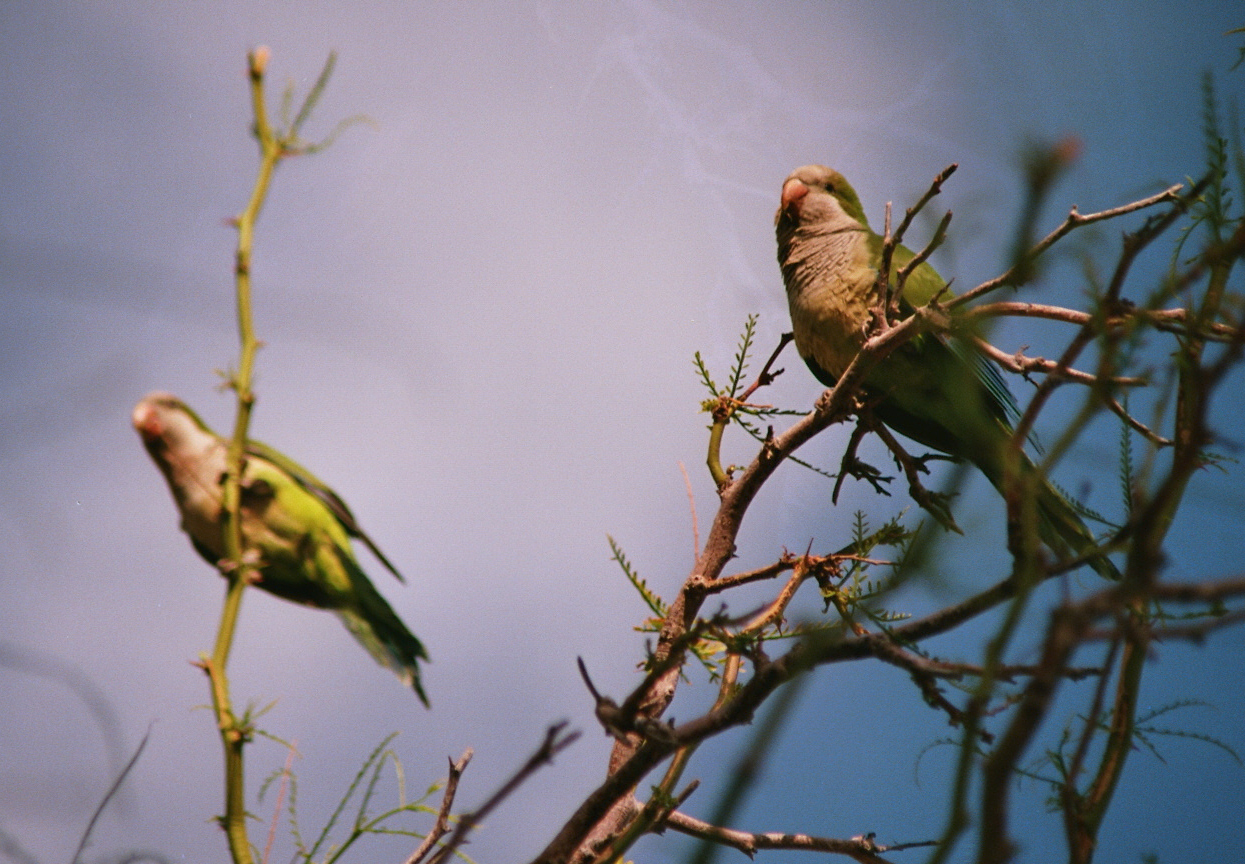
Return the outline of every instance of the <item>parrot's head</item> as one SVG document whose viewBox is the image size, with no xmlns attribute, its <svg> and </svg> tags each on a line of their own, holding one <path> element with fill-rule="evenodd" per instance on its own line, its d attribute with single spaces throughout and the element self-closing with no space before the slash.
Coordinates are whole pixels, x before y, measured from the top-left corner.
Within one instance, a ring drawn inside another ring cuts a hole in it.
<svg viewBox="0 0 1245 864">
<path fill-rule="evenodd" d="M 855 191 L 839 172 L 822 165 L 807 165 L 794 170 L 783 183 L 779 207 L 775 217 L 775 223 L 780 239 L 793 233 L 800 227 L 836 230 L 868 228 L 868 222 Z"/>
<path fill-rule="evenodd" d="M 142 439 L 146 448 L 156 461 L 163 464 L 167 459 L 170 452 L 200 451 L 204 446 L 215 442 L 215 437 L 192 410 L 176 397 L 166 392 L 155 392 L 147 395 L 137 404 L 132 413 L 132 423 Z"/>
</svg>

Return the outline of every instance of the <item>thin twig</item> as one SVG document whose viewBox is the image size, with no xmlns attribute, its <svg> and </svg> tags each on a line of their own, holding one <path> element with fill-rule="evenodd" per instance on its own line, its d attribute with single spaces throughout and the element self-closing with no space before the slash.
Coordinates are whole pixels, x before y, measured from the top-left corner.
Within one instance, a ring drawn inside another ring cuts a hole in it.
<svg viewBox="0 0 1245 864">
<path fill-rule="evenodd" d="M 1157 309 L 1132 308 L 1125 311 L 1115 311 L 1105 316 L 1103 323 L 1104 329 L 1110 331 L 1123 326 L 1134 320 L 1148 323 L 1157 330 L 1180 335 L 1197 335 L 1215 341 L 1229 341 L 1237 329 L 1234 325 L 1214 322 L 1203 322 L 1203 331 L 1193 334 L 1189 328 L 1189 311 L 1183 308 Z M 1001 317 L 1030 317 L 1081 325 L 1091 322 L 1095 316 L 1088 312 L 1047 304 L 1017 301 L 994 301 L 965 309 L 960 313 L 965 320 Z"/>
<path fill-rule="evenodd" d="M 1245 610 L 1236 610 L 1215 615 L 1208 620 L 1197 624 L 1157 626 L 1148 627 L 1146 631 L 1149 638 L 1158 641 L 1172 641 L 1177 640 L 1200 644 L 1212 633 L 1245 621 Z M 1120 627 L 1105 629 L 1091 629 L 1086 633 L 1084 641 L 1109 641 L 1120 637 Z"/>
<path fill-rule="evenodd" d="M 786 332 L 780 335 L 779 343 L 769 357 L 756 378 L 738 397 L 738 402 L 745 403 L 755 391 L 761 387 L 770 385 L 785 370 L 781 369 L 770 371 L 787 344 L 794 340 L 794 333 Z"/>
<path fill-rule="evenodd" d="M 1071 758 L 1068 762 L 1068 768 L 1064 777 L 1063 803 L 1066 815 L 1072 815 L 1069 811 L 1072 804 L 1071 797 L 1077 794 L 1076 789 L 1077 779 L 1080 775 L 1091 744 L 1099 727 L 1102 711 L 1110 678 L 1109 674 L 1103 674 L 1096 685 L 1089 709 L 1085 714 L 1085 720 L 1081 735 Z M 1120 646 L 1120 639 L 1112 640 L 1103 664 L 1104 672 L 1114 667 Z"/>
<path fill-rule="evenodd" d="M 1096 222 L 1111 219 L 1163 203 L 1180 200 L 1180 193 L 1185 184 L 1176 184 L 1159 193 L 1130 203 L 1089 214 L 1080 214 L 1075 206 L 1071 208 L 1068 215 L 1062 223 L 1036 244 L 1022 257 L 1022 261 L 1031 262 L 1050 248 L 1053 244 L 1076 228 Z M 1020 262 L 999 276 L 982 283 L 947 303 L 949 309 L 963 306 L 980 296 L 1012 282 L 1023 268 Z"/>
<path fill-rule="evenodd" d="M 946 714 L 952 726 L 963 727 L 966 719 L 963 711 L 944 696 L 942 688 L 938 686 L 936 675 L 931 672 L 924 659 L 905 651 L 899 645 L 882 641 L 876 642 L 880 651 L 877 659 L 906 670 L 927 704 L 942 711 Z M 988 744 L 993 741 L 993 735 L 986 730 L 978 728 L 975 732 L 982 742 Z"/>
<path fill-rule="evenodd" d="M 444 864 L 450 856 L 466 839 L 468 834 L 494 809 L 540 768 L 551 763 L 554 757 L 580 737 L 580 731 L 563 732 L 567 723 L 563 721 L 547 727 L 544 741 L 522 767 L 476 810 L 460 816 L 457 827 L 449 839 L 430 860 L 428 864 Z"/>
<path fill-rule="evenodd" d="M 1103 400 L 1106 406 L 1132 429 L 1158 447 L 1169 447 L 1173 445 L 1173 441 L 1158 434 L 1132 416 L 1114 396 L 1108 396 Z"/>
<path fill-rule="evenodd" d="M 438 815 L 433 827 L 420 845 L 407 860 L 404 864 L 417 864 L 432 851 L 435 845 L 449 830 L 449 817 L 461 776 L 473 756 L 473 749 L 468 747 L 457 762 L 449 761 L 448 775 Z"/>
<path fill-rule="evenodd" d="M 740 630 L 740 635 L 758 634 L 771 624 L 781 621 L 788 606 L 802 584 L 813 573 L 807 555 L 801 558 L 792 569 L 792 573 L 775 598 L 760 611 L 744 626 Z"/>
<path fill-rule="evenodd" d="M 917 203 L 905 211 L 905 215 L 892 235 L 890 228 L 891 203 L 887 203 L 880 265 L 878 275 L 878 294 L 883 301 L 880 319 L 884 329 L 889 325 L 892 308 L 897 298 L 901 298 L 908 275 L 934 251 L 944 241 L 946 229 L 951 217 L 950 213 L 945 214 L 930 241 L 897 275 L 892 289 L 891 271 L 894 251 L 898 248 L 917 214 L 935 197 L 940 194 L 942 185 L 958 168 L 958 163 L 952 163 L 937 176 Z"/>
<path fill-rule="evenodd" d="M 264 851 L 260 860 L 265 864 L 270 861 L 271 851 L 275 842 L 275 837 L 291 774 L 291 766 L 296 753 L 297 742 L 293 741 L 287 749 L 287 755 L 285 764 L 281 773 L 281 778 L 265 845 Z"/>
<path fill-rule="evenodd" d="M 668 816 L 665 824 L 680 833 L 734 848 L 752 857 L 762 849 L 816 851 L 842 854 L 865 864 L 889 864 L 879 853 L 933 845 L 933 841 L 922 841 L 911 843 L 890 845 L 876 844 L 870 835 L 847 839 L 820 837 L 803 834 L 779 832 L 750 832 L 716 826 L 679 811 L 674 811 Z"/>
<path fill-rule="evenodd" d="M 910 275 L 929 258 L 932 254 L 945 240 L 952 214 L 947 211 L 936 227 L 934 234 L 925 246 L 908 261 L 900 270 L 896 276 L 896 281 L 895 297 L 901 301 L 903 297 L 903 290 Z M 932 300 L 936 301 L 941 299 L 937 296 Z M 947 291 L 947 286 L 944 286 L 943 291 Z"/>
<path fill-rule="evenodd" d="M 105 794 L 88 821 L 78 845 L 71 860 L 71 864 L 78 864 L 85 849 L 95 826 L 108 804 L 116 795 L 125 779 L 136 764 L 150 738 L 151 725 L 141 740 L 134 753 L 122 768 L 118 775 Z"/>
<path fill-rule="evenodd" d="M 688 472 L 683 462 L 679 460 L 678 464 L 684 480 L 689 503 L 689 507 L 692 524 L 693 544 L 693 560 L 699 555 L 700 547 L 700 542 L 697 511 L 695 501 L 694 493 Z"/>
<path fill-rule="evenodd" d="M 1023 353 L 1007 354 L 980 337 L 974 335 L 971 340 L 977 350 L 1011 372 L 1023 375 L 1035 372 L 1058 377 L 1066 381 L 1088 385 L 1095 385 L 1106 383 L 1117 386 L 1144 386 L 1149 383 L 1146 378 L 1134 376 L 1115 376 L 1104 381 L 1096 375 L 1070 368 L 1061 368 L 1057 362 L 1039 357 L 1027 357 Z"/>
<path fill-rule="evenodd" d="M 798 558 L 785 553 L 783 557 L 778 561 L 764 567 L 730 576 L 721 577 L 715 580 L 700 580 L 705 594 L 719 593 L 738 586 L 755 582 L 774 578 L 793 567 Z"/>
</svg>

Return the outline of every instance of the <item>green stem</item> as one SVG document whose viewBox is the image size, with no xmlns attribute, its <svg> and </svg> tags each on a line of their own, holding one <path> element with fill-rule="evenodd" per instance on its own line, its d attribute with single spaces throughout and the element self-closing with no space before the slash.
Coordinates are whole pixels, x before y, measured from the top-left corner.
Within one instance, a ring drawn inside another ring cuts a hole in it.
<svg viewBox="0 0 1245 864">
<path fill-rule="evenodd" d="M 722 489 L 731 479 L 721 465 L 720 451 L 724 431 L 729 421 L 729 414 L 723 417 L 718 416 L 719 411 L 714 412 L 714 422 L 710 428 L 710 436 L 706 461 L 713 480 L 718 489 Z"/>
<path fill-rule="evenodd" d="M 260 145 L 261 161 L 250 199 L 237 220 L 238 240 L 235 262 L 236 301 L 241 349 L 238 369 L 230 383 L 237 396 L 237 410 L 233 433 L 229 444 L 223 490 L 222 530 L 226 561 L 231 562 L 227 592 L 212 658 L 208 665 L 214 708 L 225 755 L 225 811 L 221 820 L 234 864 L 252 864 L 253 856 L 246 830 L 244 748 L 251 735 L 232 710 L 226 668 L 244 588 L 258 576 L 254 562 L 246 560 L 240 513 L 240 505 L 245 448 L 254 400 L 251 384 L 258 343 L 254 335 L 250 290 L 250 266 L 255 224 L 267 194 L 276 164 L 286 151 L 269 124 L 264 100 L 263 77 L 269 51 L 262 47 L 248 56 L 255 135 Z"/>
</svg>

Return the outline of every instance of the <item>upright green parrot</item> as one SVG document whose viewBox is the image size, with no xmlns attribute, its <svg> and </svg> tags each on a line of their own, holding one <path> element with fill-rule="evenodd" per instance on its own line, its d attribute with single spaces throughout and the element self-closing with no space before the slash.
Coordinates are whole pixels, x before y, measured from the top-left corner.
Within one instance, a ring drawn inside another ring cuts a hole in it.
<svg viewBox="0 0 1245 864">
<path fill-rule="evenodd" d="M 402 581 L 400 574 L 358 525 L 346 504 L 309 471 L 266 445 L 250 440 L 246 447 L 241 485 L 241 515 L 245 550 L 258 554 L 258 587 L 287 600 L 336 612 L 347 628 L 380 664 L 394 671 L 428 705 L 419 677 L 418 661 L 428 655 L 364 573 L 351 550 L 350 537 L 360 539 L 386 568 Z M 188 406 L 171 394 L 158 392 L 147 395 L 135 408 L 131 419 L 147 450 L 166 479 L 181 516 L 181 526 L 202 558 L 220 567 L 224 554 L 222 531 L 222 480 L 226 470 L 228 442 L 213 432 Z"/>
<path fill-rule="evenodd" d="M 864 344 L 873 309 L 881 304 L 875 287 L 884 241 L 871 229 L 856 192 L 837 171 L 818 165 L 807 165 L 792 172 L 782 186 L 780 206 L 775 219 L 779 262 L 786 289 L 796 346 L 811 371 L 825 386 L 833 386 Z M 1006 450 L 1016 406 L 998 370 L 961 340 L 929 333 L 917 336 L 878 363 L 866 376 L 863 389 L 874 402 L 874 414 L 889 428 L 925 446 L 975 464 L 1000 492 L 1004 481 Z M 1042 481 L 1036 500 L 1040 538 L 1061 556 L 1089 554 L 1097 542 L 1070 503 L 1048 481 Z M 921 263 L 907 278 L 900 304 L 905 315 L 935 298 L 950 299 L 945 282 L 928 263 Z M 1101 576 L 1116 579 L 1120 573 L 1105 555 L 1095 555 L 1087 561 Z M 902 245 L 895 249 L 891 277 L 915 256 Z M 1036 471 L 1034 464 L 1022 454 L 1021 471 Z"/>
</svg>

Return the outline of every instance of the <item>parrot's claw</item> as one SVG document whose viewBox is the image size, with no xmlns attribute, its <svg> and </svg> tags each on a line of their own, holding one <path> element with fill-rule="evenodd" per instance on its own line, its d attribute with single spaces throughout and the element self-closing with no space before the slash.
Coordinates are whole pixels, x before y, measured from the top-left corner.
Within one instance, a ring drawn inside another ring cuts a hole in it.
<svg viewBox="0 0 1245 864">
<path fill-rule="evenodd" d="M 890 493 L 884 485 L 889 483 L 895 478 L 891 475 L 885 475 L 876 467 L 857 458 L 853 458 L 842 468 L 848 475 L 856 479 L 868 482 L 878 494 L 889 497 Z"/>
<path fill-rule="evenodd" d="M 962 535 L 963 531 L 954 520 L 949 507 L 950 499 L 955 496 L 944 493 L 931 491 L 920 487 L 910 488 L 910 493 L 920 506 L 933 517 L 945 530 L 954 532 Z"/>
<path fill-rule="evenodd" d="M 221 558 L 216 565 L 223 575 L 228 576 L 242 569 L 246 569 L 253 574 L 250 580 L 253 584 L 259 581 L 258 570 L 262 562 L 259 550 L 253 549 L 246 549 L 238 561 L 227 558 Z"/>
</svg>

